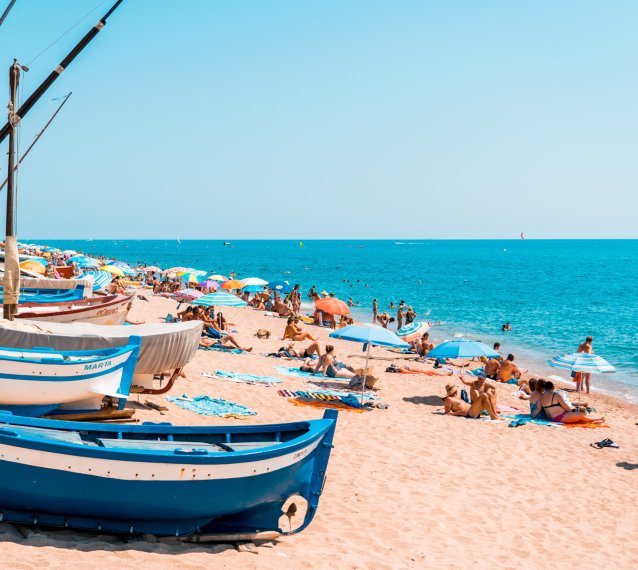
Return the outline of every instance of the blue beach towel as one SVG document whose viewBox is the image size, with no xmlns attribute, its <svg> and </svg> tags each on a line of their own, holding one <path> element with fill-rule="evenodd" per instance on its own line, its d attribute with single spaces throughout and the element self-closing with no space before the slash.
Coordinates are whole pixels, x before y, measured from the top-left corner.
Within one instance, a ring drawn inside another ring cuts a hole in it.
<svg viewBox="0 0 638 570">
<path fill-rule="evenodd" d="M 222 371 L 218 370 L 214 375 L 206 373 L 202 373 L 203 377 L 214 378 L 218 378 L 233 382 L 252 384 L 269 385 L 283 382 L 283 380 L 279 378 L 270 376 L 260 376 L 249 374 Z"/>
<path fill-rule="evenodd" d="M 166 397 L 167 401 L 174 403 L 178 406 L 201 415 L 208 416 L 217 416 L 222 417 L 230 415 L 248 416 L 255 415 L 257 413 L 247 406 L 221 399 L 211 398 L 207 396 L 198 396 L 191 398 L 186 395 L 177 397 L 169 396 Z"/>
<path fill-rule="evenodd" d="M 317 378 L 314 374 L 310 372 L 306 372 L 302 371 L 298 368 L 291 368 L 287 367 L 277 366 L 276 369 L 278 373 L 289 376 L 308 378 Z"/>
<path fill-rule="evenodd" d="M 245 352 L 239 349 L 227 347 L 218 344 L 208 347 L 199 346 L 198 349 L 208 351 L 212 350 L 216 351 L 223 352 L 238 354 L 242 354 Z"/>
<path fill-rule="evenodd" d="M 551 427 L 558 427 L 563 425 L 562 423 L 549 421 L 549 420 L 541 418 L 533 418 L 528 414 L 517 414 L 513 415 L 503 415 L 503 417 L 512 420 L 509 425 L 509 427 L 517 427 L 524 424 L 529 423 Z"/>
</svg>

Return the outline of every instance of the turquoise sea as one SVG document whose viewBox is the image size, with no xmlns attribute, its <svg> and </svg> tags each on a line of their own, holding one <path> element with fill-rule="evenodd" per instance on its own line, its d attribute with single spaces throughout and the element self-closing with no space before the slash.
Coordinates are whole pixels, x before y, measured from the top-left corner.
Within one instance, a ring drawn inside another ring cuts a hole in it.
<svg viewBox="0 0 638 570">
<path fill-rule="evenodd" d="M 638 402 L 638 351 L 636 347 L 638 318 L 638 240 L 590 240 L 390 241 L 304 241 L 304 248 L 296 241 L 234 241 L 226 247 L 222 241 L 132 240 L 122 241 L 40 240 L 49 245 L 119 258 L 132 264 L 141 261 L 165 267 L 182 265 L 225 274 L 233 271 L 240 276 L 257 276 L 269 280 L 285 280 L 302 285 L 305 292 L 314 284 L 319 290 L 326 290 L 345 300 L 350 296 L 362 305 L 357 310 L 362 318 L 370 319 L 372 298 L 378 297 L 380 309 L 403 299 L 415 309 L 421 319 L 446 323 L 432 329 L 432 337 L 441 340 L 462 335 L 491 343 L 499 340 L 503 352 L 513 352 L 526 367 L 545 375 L 564 375 L 544 365 L 546 359 L 558 353 L 574 351 L 587 335 L 594 336 L 594 350 L 618 368 L 617 374 L 594 377 L 594 387 Z M 501 325 L 508 320 L 514 330 L 502 334 Z"/>
</svg>

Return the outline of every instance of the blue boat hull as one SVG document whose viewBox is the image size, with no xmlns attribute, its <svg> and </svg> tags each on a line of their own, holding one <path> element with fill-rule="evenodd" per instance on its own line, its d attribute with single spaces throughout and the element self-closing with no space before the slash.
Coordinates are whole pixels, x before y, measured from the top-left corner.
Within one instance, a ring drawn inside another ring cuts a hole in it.
<svg viewBox="0 0 638 570">
<path fill-rule="evenodd" d="M 160 536 L 178 536 L 197 533 L 278 531 L 283 504 L 292 496 L 302 496 L 309 504 L 302 526 L 293 532 L 298 532 L 307 526 L 314 517 L 322 489 L 333 437 L 336 415 L 328 414 L 325 419 L 307 423 L 324 423 L 308 436 L 281 445 L 281 453 L 275 445 L 262 452 L 225 454 L 214 457 L 180 455 L 169 460 L 125 463 L 114 452 L 101 450 L 110 457 L 94 459 L 94 449 L 84 450 L 86 455 L 55 454 L 49 449 L 42 458 L 37 445 L 27 442 L 9 447 L 6 443 L 22 439 L 10 433 L 11 425 L 0 429 L 0 518 L 4 521 L 120 533 L 150 533 Z M 180 481 L 173 477 L 176 471 L 184 476 Z M 171 480 L 153 480 L 156 472 L 159 479 L 163 477 Z M 39 457 L 40 465 L 34 465 L 34 457 Z M 86 471 L 100 472 L 94 476 Z"/>
</svg>

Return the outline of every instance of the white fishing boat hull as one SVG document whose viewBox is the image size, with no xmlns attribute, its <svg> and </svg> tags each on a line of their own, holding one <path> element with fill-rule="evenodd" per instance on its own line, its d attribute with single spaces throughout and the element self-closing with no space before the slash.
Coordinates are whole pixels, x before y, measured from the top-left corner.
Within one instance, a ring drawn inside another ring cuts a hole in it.
<svg viewBox="0 0 638 570">
<path fill-rule="evenodd" d="M 26 304 L 20 305 L 16 318 L 28 320 L 63 323 L 82 322 L 100 325 L 123 325 L 132 304 L 133 296 L 116 295 L 102 298 L 96 297 L 76 302 L 60 303 L 55 305 L 39 304 Z"/>
<path fill-rule="evenodd" d="M 104 396 L 118 398 L 123 405 L 128 395 L 139 350 L 140 342 L 139 337 L 132 337 L 128 345 L 120 348 L 91 351 L 71 351 L 57 352 L 45 349 L 20 350 L 0 349 L 0 408 L 25 415 L 38 415 L 56 410 L 79 410 L 86 411 L 99 410 Z"/>
</svg>

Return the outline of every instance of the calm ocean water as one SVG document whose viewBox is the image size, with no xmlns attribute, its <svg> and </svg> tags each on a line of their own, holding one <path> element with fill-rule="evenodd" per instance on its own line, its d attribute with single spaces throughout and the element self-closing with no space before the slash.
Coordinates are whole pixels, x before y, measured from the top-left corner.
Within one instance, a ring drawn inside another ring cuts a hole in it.
<svg viewBox="0 0 638 570">
<path fill-rule="evenodd" d="M 444 325 L 433 329 L 432 336 L 439 340 L 461 335 L 489 342 L 500 341 L 504 352 L 513 352 L 525 366 L 546 375 L 563 375 L 543 364 L 546 359 L 558 353 L 574 351 L 587 335 L 594 335 L 594 349 L 619 369 L 617 373 L 593 378 L 595 387 L 638 401 L 638 356 L 636 332 L 638 321 L 638 240 L 610 240 L 422 241 L 406 242 L 384 241 L 307 241 L 302 249 L 297 241 L 234 241 L 231 246 L 224 246 L 222 241 L 106 241 L 65 240 L 45 242 L 58 247 L 117 257 L 132 264 L 140 260 L 163 267 L 182 265 L 227 274 L 232 271 L 241 276 L 257 276 L 270 280 L 283 279 L 302 284 L 305 292 L 313 285 L 334 293 L 344 300 L 350 296 L 361 305 L 361 316 L 371 308 L 372 298 L 377 297 L 381 308 L 403 299 L 415 309 L 421 319 L 445 321 Z M 500 332 L 501 325 L 508 320 L 514 329 L 507 333 Z"/>
</svg>

